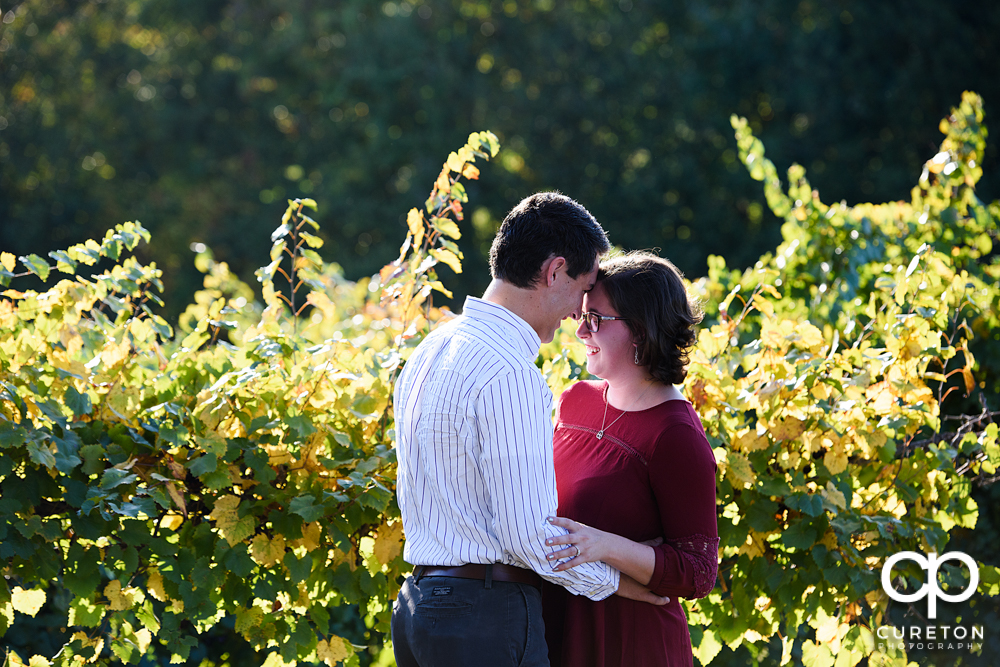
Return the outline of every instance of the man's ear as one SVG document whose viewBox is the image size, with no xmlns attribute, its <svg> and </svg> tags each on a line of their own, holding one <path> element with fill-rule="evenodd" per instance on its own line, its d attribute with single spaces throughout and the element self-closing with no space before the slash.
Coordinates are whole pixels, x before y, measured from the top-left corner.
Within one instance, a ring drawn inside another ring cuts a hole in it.
<svg viewBox="0 0 1000 667">
<path fill-rule="evenodd" d="M 567 262 L 565 258 L 560 256 L 556 256 L 548 259 L 544 265 L 543 263 L 543 273 L 546 285 L 550 287 L 554 285 L 556 277 L 559 271 L 565 269 Z"/>
</svg>

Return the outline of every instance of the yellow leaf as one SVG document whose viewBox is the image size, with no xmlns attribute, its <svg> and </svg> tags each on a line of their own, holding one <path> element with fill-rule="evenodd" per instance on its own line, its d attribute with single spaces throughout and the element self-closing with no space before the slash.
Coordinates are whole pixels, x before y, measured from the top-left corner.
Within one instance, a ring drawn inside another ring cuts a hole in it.
<svg viewBox="0 0 1000 667">
<path fill-rule="evenodd" d="M 183 524 L 184 518 L 181 514 L 175 512 L 169 511 L 160 522 L 160 526 L 163 528 L 175 531 Z"/>
<path fill-rule="evenodd" d="M 34 617 L 46 601 L 46 594 L 44 590 L 25 590 L 18 585 L 12 592 L 11 603 L 15 611 Z"/>
<path fill-rule="evenodd" d="M 0 263 L 7 271 L 12 272 L 14 271 L 16 264 L 16 257 L 12 253 L 6 252 L 2 252 L 0 255 Z"/>
<path fill-rule="evenodd" d="M 772 436 L 777 440 L 793 440 L 803 433 L 805 429 L 805 423 L 800 419 L 793 417 L 789 417 L 771 422 L 769 430 Z"/>
<path fill-rule="evenodd" d="M 446 217 L 439 217 L 435 218 L 432 218 L 433 225 L 440 233 L 453 239 L 458 239 L 462 236 L 460 230 L 456 222 Z"/>
<path fill-rule="evenodd" d="M 278 651 L 270 653 L 260 667 L 295 667 L 297 662 L 294 658 L 289 662 L 285 662 Z"/>
<path fill-rule="evenodd" d="M 322 535 L 322 527 L 320 522 L 313 522 L 303 525 L 302 530 L 303 537 L 293 543 L 295 547 L 301 546 L 310 552 L 318 548 Z"/>
<path fill-rule="evenodd" d="M 476 167 L 470 164 L 466 164 L 462 170 L 462 176 L 470 180 L 474 180 L 478 179 L 480 174 L 480 170 Z"/>
<path fill-rule="evenodd" d="M 747 457 L 738 452 L 728 451 L 726 453 L 727 473 L 734 482 L 739 486 L 749 486 L 754 483 L 756 476 Z"/>
<path fill-rule="evenodd" d="M 447 165 L 450 170 L 456 172 L 461 172 L 465 164 L 458 154 L 454 152 L 449 154 L 447 161 Z"/>
<path fill-rule="evenodd" d="M 973 375 L 970 368 L 967 366 L 962 368 L 962 372 L 965 384 L 966 390 L 967 395 L 972 392 L 975 386 L 974 376 Z"/>
<path fill-rule="evenodd" d="M 450 181 L 447 169 L 443 169 L 435 182 L 435 188 L 442 193 L 446 193 L 450 191 L 451 187 L 451 181 Z"/>
<path fill-rule="evenodd" d="M 744 544 L 739 549 L 738 554 L 747 554 L 751 560 L 756 557 L 761 556 L 765 553 L 766 545 L 763 538 L 766 536 L 751 529 Z"/>
<path fill-rule="evenodd" d="M 104 594 L 108 601 L 108 609 L 112 611 L 124 611 L 143 601 L 145 596 L 140 589 L 133 587 L 128 587 L 123 590 L 120 580 L 113 580 L 104 588 Z"/>
<path fill-rule="evenodd" d="M 824 545 L 830 552 L 837 548 L 838 542 L 836 535 L 832 530 L 827 530 L 822 539 L 817 543 Z"/>
<path fill-rule="evenodd" d="M 450 250 L 443 248 L 432 248 L 429 252 L 433 257 L 446 264 L 456 273 L 461 273 L 462 269 L 461 262 L 457 256 Z"/>
<path fill-rule="evenodd" d="M 774 317 L 774 309 L 773 304 L 760 293 L 753 296 L 752 302 L 755 307 L 764 315 L 768 317 Z"/>
<path fill-rule="evenodd" d="M 375 539 L 373 554 L 380 564 L 386 565 L 392 562 L 401 553 L 404 540 L 402 522 L 398 521 L 392 524 L 382 524 Z"/>
<path fill-rule="evenodd" d="M 324 317 L 331 319 L 335 317 L 336 313 L 336 306 L 326 293 L 319 291 L 311 291 L 307 296 L 307 302 L 320 310 Z"/>
<path fill-rule="evenodd" d="M 152 638 L 151 632 L 147 628 L 142 628 L 134 633 L 136 641 L 140 654 L 145 654 L 151 642 Z"/>
<path fill-rule="evenodd" d="M 825 453 L 823 461 L 830 473 L 836 475 L 846 470 L 848 462 L 848 458 L 845 452 L 844 446 L 842 440 L 837 440 L 829 450 Z"/>
<path fill-rule="evenodd" d="M 11 667 L 27 667 L 27 666 L 16 652 L 11 649 L 7 655 Z"/>
<path fill-rule="evenodd" d="M 180 511 L 182 516 L 186 519 L 187 515 L 186 503 L 183 495 L 176 484 L 173 482 L 168 482 L 166 486 L 168 494 Z M 176 528 L 176 526 L 167 526 L 169 527 Z M 176 524 L 179 525 L 180 521 Z"/>
<path fill-rule="evenodd" d="M 278 535 L 272 540 L 263 534 L 257 534 L 251 542 L 251 555 L 254 561 L 266 568 L 271 568 L 281 560 L 285 552 L 285 539 L 283 535 Z"/>
<path fill-rule="evenodd" d="M 209 518 L 216 520 L 216 526 L 220 534 L 226 539 L 231 547 L 244 540 L 253 534 L 256 526 L 255 519 L 249 515 L 241 519 L 238 515 L 238 507 L 241 501 L 235 496 L 229 495 L 218 499 Z"/>
<path fill-rule="evenodd" d="M 829 616 L 820 608 L 818 611 L 816 626 L 816 638 L 819 643 L 831 643 L 836 637 L 839 624 L 838 616 Z"/>
<path fill-rule="evenodd" d="M 165 591 L 163 584 L 163 579 L 161 574 L 156 568 L 151 568 L 148 572 L 147 585 L 147 589 L 152 597 L 159 601 L 164 602 L 169 599 Z"/>
<path fill-rule="evenodd" d="M 774 286 L 770 284 L 765 283 L 760 285 L 761 292 L 765 292 L 770 295 L 779 300 L 782 298 L 780 293 Z"/>
<path fill-rule="evenodd" d="M 236 610 L 235 627 L 236 632 L 247 636 L 249 630 L 260 625 L 263 619 L 264 613 L 261 608 L 255 606 L 248 608 L 241 607 Z"/>
<path fill-rule="evenodd" d="M 83 648 L 93 647 L 95 652 L 94 656 L 87 661 L 89 662 L 96 662 L 100 655 L 104 645 L 104 641 L 102 637 L 98 637 L 92 640 L 84 631 L 78 631 L 71 636 L 70 641 L 80 641 Z"/>
<path fill-rule="evenodd" d="M 795 328 L 795 332 L 799 337 L 798 346 L 809 350 L 814 353 L 818 353 L 822 348 L 825 342 L 822 332 L 815 326 L 807 321 L 805 321 L 798 324 Z"/>
<path fill-rule="evenodd" d="M 424 230 L 425 226 L 422 212 L 416 208 L 412 208 L 407 215 L 407 222 L 409 230 L 413 237 L 413 244 L 414 248 L 419 248 L 423 240 Z"/>
<path fill-rule="evenodd" d="M 318 659 L 323 661 L 330 667 L 335 667 L 336 664 L 345 660 L 354 654 L 353 646 L 347 640 L 332 634 L 329 640 L 322 640 L 318 642 L 316 650 Z"/>
<path fill-rule="evenodd" d="M 895 397 L 888 382 L 884 381 L 868 387 L 865 392 L 866 397 L 872 401 L 872 406 L 876 414 L 883 415 L 889 414 L 895 406 Z"/>
<path fill-rule="evenodd" d="M 734 447 L 740 451 L 751 452 L 767 448 L 770 443 L 766 435 L 758 434 L 756 429 L 745 429 L 742 433 L 738 435 L 733 444 Z"/>
<path fill-rule="evenodd" d="M 152 327 L 147 320 L 138 318 L 132 320 L 129 325 L 129 329 L 135 341 L 140 342 L 145 342 L 149 337 L 152 332 Z"/>
<path fill-rule="evenodd" d="M 36 654 L 31 657 L 28 664 L 29 667 L 51 667 L 52 662 L 43 656 Z"/>
<path fill-rule="evenodd" d="M 827 481 L 826 487 L 821 490 L 821 495 L 837 508 L 842 510 L 846 508 L 846 499 L 843 493 L 833 485 L 832 481 Z"/>
<path fill-rule="evenodd" d="M 330 566 L 332 570 L 336 570 L 340 565 L 346 562 L 348 565 L 351 572 L 354 572 L 357 568 L 357 549 L 353 545 L 352 548 L 346 553 L 337 548 L 333 549 L 330 556 L 332 561 Z"/>
<path fill-rule="evenodd" d="M 106 343 L 101 352 L 101 361 L 104 366 L 110 369 L 125 360 L 128 356 L 131 350 L 131 346 L 128 340 L 123 338 L 122 344 L 117 344 L 112 340 Z"/>
</svg>

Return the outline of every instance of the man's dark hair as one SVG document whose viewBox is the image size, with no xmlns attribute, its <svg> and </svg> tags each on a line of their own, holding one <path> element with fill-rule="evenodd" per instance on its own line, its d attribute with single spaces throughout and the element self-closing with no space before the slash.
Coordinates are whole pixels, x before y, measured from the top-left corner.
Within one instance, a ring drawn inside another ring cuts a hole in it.
<svg viewBox="0 0 1000 667">
<path fill-rule="evenodd" d="M 685 380 L 690 350 L 697 340 L 695 327 L 703 318 L 698 302 L 690 297 L 683 282 L 681 273 L 670 261 L 645 251 L 634 251 L 602 261 L 598 274 L 598 283 L 603 287 L 611 305 L 624 320 L 637 344 L 637 358 L 640 365 L 648 366 L 652 377 L 662 383 L 679 384 Z"/>
<path fill-rule="evenodd" d="M 559 193 L 546 192 L 535 194 L 522 200 L 505 218 L 493 242 L 490 252 L 490 268 L 493 279 L 501 279 L 520 288 L 532 288 L 538 281 L 542 265 L 549 257 L 560 256 L 567 260 L 567 273 L 572 279 L 592 270 L 595 259 L 609 250 L 610 244 L 604 231 L 593 216 L 579 203 Z"/>
</svg>

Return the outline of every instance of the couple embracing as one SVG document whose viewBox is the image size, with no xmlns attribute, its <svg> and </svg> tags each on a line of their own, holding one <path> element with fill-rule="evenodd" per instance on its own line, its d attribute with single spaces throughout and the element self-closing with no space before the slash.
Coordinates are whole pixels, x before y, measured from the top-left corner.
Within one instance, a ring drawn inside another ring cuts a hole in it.
<svg viewBox="0 0 1000 667">
<path fill-rule="evenodd" d="M 675 385 L 682 383 L 699 316 L 674 265 L 649 253 L 632 253 L 600 262 L 610 247 L 604 230 L 582 205 L 557 193 L 540 193 L 523 200 L 504 220 L 489 252 L 492 281 L 481 299 L 468 297 L 461 316 L 435 330 L 413 351 L 397 383 L 394 403 L 398 444 L 397 494 L 406 538 L 404 560 L 415 566 L 393 608 L 392 637 L 398 667 L 591 666 L 692 665 L 691 641 L 679 598 L 704 597 L 716 583 L 718 549 L 714 458 L 697 415 Z M 567 316 L 579 322 L 576 333 L 586 347 L 588 372 L 600 380 L 578 382 L 562 394 L 552 422 L 553 397 L 535 363 L 541 343 L 550 342 Z"/>
</svg>

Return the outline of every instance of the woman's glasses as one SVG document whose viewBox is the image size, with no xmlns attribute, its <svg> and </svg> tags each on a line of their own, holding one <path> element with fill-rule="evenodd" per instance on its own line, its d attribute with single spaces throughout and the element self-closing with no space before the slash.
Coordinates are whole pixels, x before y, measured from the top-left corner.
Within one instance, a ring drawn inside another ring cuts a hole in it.
<svg viewBox="0 0 1000 667">
<path fill-rule="evenodd" d="M 627 318 L 616 316 L 607 316 L 592 312 L 581 312 L 581 318 L 588 330 L 592 333 L 598 332 L 602 321 L 609 320 L 626 320 Z"/>
</svg>

